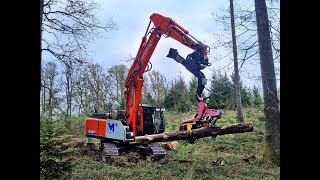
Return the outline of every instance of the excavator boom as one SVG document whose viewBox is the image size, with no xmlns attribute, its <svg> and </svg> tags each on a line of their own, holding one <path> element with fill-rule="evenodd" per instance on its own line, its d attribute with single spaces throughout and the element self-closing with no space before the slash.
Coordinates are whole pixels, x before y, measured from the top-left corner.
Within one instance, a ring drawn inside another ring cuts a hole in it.
<svg viewBox="0 0 320 180">
<path fill-rule="evenodd" d="M 145 35 L 143 37 L 138 51 L 136 56 L 133 60 L 133 63 L 129 71 L 125 84 L 126 110 L 126 116 L 128 125 L 130 126 L 135 136 L 137 135 L 137 127 L 143 135 L 143 119 L 140 115 L 140 122 L 141 123 L 137 124 L 138 118 L 138 112 L 142 113 L 142 109 L 139 109 L 142 91 L 143 81 L 143 73 L 144 73 L 152 55 L 162 35 L 173 38 L 184 45 L 198 52 L 202 55 L 202 59 L 204 64 L 208 64 L 208 59 L 207 55 L 208 51 L 208 46 L 202 43 L 189 34 L 189 32 L 177 23 L 172 19 L 161 15 L 154 12 L 150 17 L 150 22 Z M 154 27 L 149 30 L 150 24 L 152 20 Z"/>
</svg>

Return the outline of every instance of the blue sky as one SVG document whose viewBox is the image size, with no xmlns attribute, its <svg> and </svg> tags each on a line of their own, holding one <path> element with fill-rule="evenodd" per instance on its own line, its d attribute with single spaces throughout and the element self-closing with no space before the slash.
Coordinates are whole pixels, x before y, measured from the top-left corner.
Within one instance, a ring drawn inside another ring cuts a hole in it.
<svg viewBox="0 0 320 180">
<path fill-rule="evenodd" d="M 93 57 L 94 61 L 106 67 L 110 67 L 117 64 L 123 63 L 129 66 L 131 64 L 120 61 L 130 56 L 134 57 L 138 50 L 142 38 L 146 30 L 150 20 L 149 18 L 152 13 L 158 13 L 164 16 L 170 17 L 191 33 L 195 37 L 199 40 L 209 45 L 213 42 L 213 33 L 220 28 L 216 26 L 211 13 L 228 4 L 228 1 L 222 0 L 203 0 L 199 1 L 181 0 L 172 1 L 166 0 L 148 0 L 150 1 L 142 0 L 131 1 L 117 0 L 99 0 L 102 9 L 100 16 L 107 20 L 112 17 L 118 26 L 118 31 L 112 31 L 104 33 L 104 38 L 96 41 L 91 47 L 91 51 L 96 52 Z M 159 42 L 152 56 L 150 61 L 153 65 L 153 69 L 160 71 L 169 79 L 176 77 L 180 71 L 187 81 L 194 76 L 180 64 L 171 59 L 166 57 L 171 47 L 177 49 L 180 55 L 185 58 L 189 53 L 193 52 L 193 50 L 170 38 L 166 38 L 162 37 Z M 211 73 L 210 68 L 216 64 L 202 71 L 209 77 Z"/>
<path fill-rule="evenodd" d="M 118 30 L 106 32 L 102 34 L 103 38 L 94 41 L 88 48 L 92 53 L 91 57 L 94 63 L 98 63 L 106 68 L 119 64 L 126 64 L 129 68 L 131 63 L 125 62 L 124 59 L 135 56 L 137 52 L 142 38 L 146 30 L 150 20 L 149 18 L 152 13 L 158 13 L 164 16 L 170 17 L 187 30 L 195 37 L 199 40 L 210 46 L 214 41 L 213 34 L 218 32 L 222 27 L 216 24 L 211 14 L 213 12 L 220 12 L 221 9 L 229 6 L 229 0 L 203 0 L 199 1 L 191 0 L 137 0 L 133 1 L 125 0 L 95 0 L 101 5 L 101 9 L 97 12 L 97 16 L 103 21 L 107 21 L 111 18 L 118 25 Z M 169 81 L 181 72 L 187 82 L 193 75 L 180 64 L 171 59 L 166 57 L 170 48 L 174 48 L 178 50 L 179 54 L 185 58 L 189 53 L 193 52 L 193 50 L 170 38 L 162 37 L 159 42 L 152 56 L 150 61 L 153 65 L 153 69 L 157 70 L 164 74 Z M 203 71 L 209 80 L 213 68 L 220 69 L 231 62 L 229 59 L 223 61 L 215 62 Z M 247 79 L 241 76 L 241 79 L 246 86 L 260 85 L 261 81 Z M 258 63 L 251 71 L 256 75 L 260 75 L 260 67 Z M 233 64 L 227 68 L 221 69 L 229 74 L 233 73 Z M 223 50 L 214 52 L 223 55 L 227 54 Z M 212 52 L 209 56 L 209 60 L 212 59 Z"/>
</svg>

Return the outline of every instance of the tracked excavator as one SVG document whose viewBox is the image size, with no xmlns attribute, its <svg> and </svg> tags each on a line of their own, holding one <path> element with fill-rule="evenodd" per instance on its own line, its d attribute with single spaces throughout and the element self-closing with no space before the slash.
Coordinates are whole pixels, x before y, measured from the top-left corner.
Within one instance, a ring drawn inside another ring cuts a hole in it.
<svg viewBox="0 0 320 180">
<path fill-rule="evenodd" d="M 153 13 L 150 17 L 150 21 L 146 31 L 142 39 L 140 46 L 129 71 L 125 83 L 125 96 L 126 106 L 125 111 L 114 116 L 104 114 L 95 112 L 92 116 L 85 119 L 85 123 L 84 132 L 87 137 L 100 139 L 100 147 L 103 161 L 112 156 L 117 156 L 124 152 L 129 151 L 133 149 L 137 150 L 142 154 L 149 155 L 154 159 L 159 159 L 164 157 L 166 153 L 164 149 L 159 144 L 155 143 L 144 145 L 135 146 L 128 143 L 135 140 L 135 137 L 140 136 L 163 133 L 165 130 L 165 124 L 163 112 L 165 111 L 165 107 L 143 104 L 141 102 L 142 89 L 144 80 L 143 75 L 146 71 L 147 66 L 154 51 L 159 41 L 162 36 L 172 38 L 195 51 L 190 54 L 185 59 L 179 55 L 176 49 L 171 48 L 167 56 L 182 64 L 193 74 L 198 77 L 198 87 L 196 97 L 198 101 L 198 110 L 194 118 L 186 121 L 180 124 L 180 131 L 198 128 L 205 126 L 211 126 L 215 124 L 216 120 L 220 118 L 220 113 L 218 110 L 208 109 L 201 96 L 206 80 L 200 70 L 210 65 L 208 59 L 209 47 L 196 39 L 185 29 L 172 19 L 161 15 L 157 13 Z M 150 27 L 152 21 L 154 27 Z"/>
</svg>

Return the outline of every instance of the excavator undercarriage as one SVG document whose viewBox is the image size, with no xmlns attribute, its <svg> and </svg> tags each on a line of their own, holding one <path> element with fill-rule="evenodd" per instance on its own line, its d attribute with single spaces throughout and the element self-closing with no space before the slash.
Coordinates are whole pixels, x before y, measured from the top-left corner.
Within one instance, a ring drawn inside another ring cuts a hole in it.
<svg viewBox="0 0 320 180">
<path fill-rule="evenodd" d="M 129 142 L 134 141 L 131 130 L 123 118 L 123 111 L 116 111 L 118 112 L 104 114 L 102 113 L 93 113 L 91 117 L 87 119 L 85 132 L 87 137 L 92 138 L 100 138 L 100 145 L 101 157 L 104 162 L 106 162 L 108 158 L 130 152 L 137 152 L 143 156 L 148 156 L 155 160 L 165 157 L 166 152 L 159 144 L 155 143 L 150 144 L 146 145 L 130 145 Z M 165 130 L 164 118 L 163 113 L 165 109 L 161 107 L 144 104 L 139 107 L 142 109 L 138 115 L 137 131 L 138 135 L 146 135 L 163 133 Z M 139 124 L 141 119 L 143 119 L 143 123 Z"/>
<path fill-rule="evenodd" d="M 100 146 L 101 144 L 101 153 L 102 151 L 101 157 L 104 162 L 106 162 L 108 158 L 111 158 L 115 156 L 119 156 L 124 153 L 132 152 L 136 152 L 140 154 L 141 156 L 145 157 L 149 156 L 152 160 L 158 160 L 164 158 L 166 154 L 166 152 L 160 145 L 156 143 L 152 143 L 147 145 L 142 145 L 134 146 L 126 144 L 109 143 L 107 142 L 101 141 Z"/>
</svg>

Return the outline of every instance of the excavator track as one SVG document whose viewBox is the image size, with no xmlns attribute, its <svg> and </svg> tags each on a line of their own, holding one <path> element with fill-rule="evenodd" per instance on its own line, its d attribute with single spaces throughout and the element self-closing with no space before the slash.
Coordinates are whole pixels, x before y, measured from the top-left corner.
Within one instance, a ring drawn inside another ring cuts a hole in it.
<svg viewBox="0 0 320 180">
<path fill-rule="evenodd" d="M 118 156 L 122 153 L 120 152 L 124 152 L 126 148 L 125 147 L 117 146 L 117 145 L 113 143 L 109 143 L 106 142 L 102 143 L 101 147 L 102 151 L 101 157 L 104 162 L 106 162 L 108 158 Z"/>
<path fill-rule="evenodd" d="M 118 156 L 120 154 L 119 152 L 120 146 L 119 148 L 116 144 L 110 143 L 103 143 L 103 154 L 107 156 Z"/>
<path fill-rule="evenodd" d="M 164 158 L 166 154 L 166 152 L 161 146 L 156 143 L 151 143 L 146 146 L 138 145 L 140 146 L 135 146 L 135 150 L 136 148 L 142 155 L 151 157 L 154 160 L 158 160 Z"/>
<path fill-rule="evenodd" d="M 101 157 L 104 162 L 106 162 L 108 158 L 116 157 L 121 155 L 121 153 L 126 152 L 128 152 L 132 150 L 137 150 L 141 155 L 146 156 L 150 156 L 153 160 L 157 160 L 161 159 L 165 157 L 166 153 L 165 149 L 163 149 L 160 145 L 156 143 L 152 143 L 146 146 L 138 145 L 140 146 L 123 146 L 115 144 L 116 143 L 103 142 L 101 146 L 102 154 L 101 152 Z"/>
<path fill-rule="evenodd" d="M 166 152 L 159 144 L 153 143 L 151 144 L 149 144 L 149 148 L 151 149 L 152 153 L 152 158 L 157 160 L 165 157 L 166 153 Z"/>
</svg>

